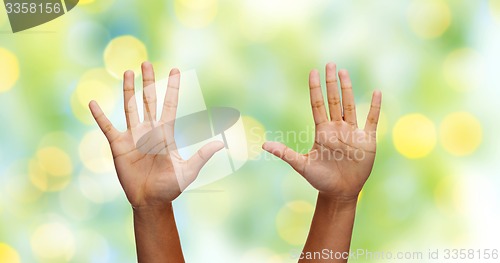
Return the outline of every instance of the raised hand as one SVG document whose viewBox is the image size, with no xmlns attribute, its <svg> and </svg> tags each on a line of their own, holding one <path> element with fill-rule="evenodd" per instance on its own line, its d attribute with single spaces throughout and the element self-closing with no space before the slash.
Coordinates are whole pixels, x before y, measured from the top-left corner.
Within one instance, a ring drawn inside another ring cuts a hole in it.
<svg viewBox="0 0 500 263">
<path fill-rule="evenodd" d="M 299 154 L 281 143 L 275 142 L 266 142 L 262 147 L 287 162 L 314 187 L 319 191 L 315 210 L 308 237 L 302 252 L 299 256 L 299 262 L 347 262 L 348 258 L 358 196 L 372 169 L 374 161 L 376 148 L 376 129 L 379 117 L 381 102 L 381 94 L 378 90 L 373 93 L 371 106 L 364 129 L 358 129 L 352 84 L 347 71 L 343 70 L 338 71 L 342 93 L 342 100 L 339 95 L 335 64 L 329 62 L 326 66 L 326 85 L 330 119 L 328 115 L 324 103 L 318 70 L 311 71 L 309 78 L 310 95 L 313 115 L 316 128 L 314 144 L 307 154 Z M 315 257 L 320 254 L 328 248 L 330 252 L 327 256 Z"/>
<path fill-rule="evenodd" d="M 371 106 L 364 129 L 358 128 L 351 80 L 346 70 L 340 70 L 338 74 L 342 93 L 342 100 L 339 95 L 335 64 L 330 63 L 326 65 L 326 85 L 330 119 L 325 108 L 321 87 L 319 74 L 317 70 L 311 71 L 309 77 L 310 97 L 315 126 L 315 140 L 311 150 L 306 154 L 299 154 L 281 143 L 277 142 L 266 142 L 262 148 L 282 159 L 289 164 L 322 194 L 343 199 L 356 199 L 371 172 L 374 161 L 376 148 L 376 130 L 379 117 L 381 102 L 381 92 L 375 91 L 372 98 Z"/>
<path fill-rule="evenodd" d="M 95 101 L 90 102 L 89 107 L 97 123 L 109 141 L 113 156 L 117 175 L 129 201 L 134 208 L 159 206 L 172 202 L 191 183 L 195 180 L 202 167 L 216 152 L 224 147 L 223 142 L 211 142 L 204 146 L 188 160 L 183 160 L 176 148 L 174 137 L 174 125 L 176 114 L 180 81 L 180 72 L 176 69 L 171 70 L 168 82 L 168 86 L 160 119 L 157 120 L 156 111 L 157 103 L 154 72 L 151 63 L 145 62 L 142 66 L 144 113 L 144 121 L 140 122 L 134 90 L 134 73 L 130 71 L 125 72 L 123 87 L 125 107 L 124 107 L 127 125 L 127 131 L 121 132 L 116 130 Z"/>
</svg>

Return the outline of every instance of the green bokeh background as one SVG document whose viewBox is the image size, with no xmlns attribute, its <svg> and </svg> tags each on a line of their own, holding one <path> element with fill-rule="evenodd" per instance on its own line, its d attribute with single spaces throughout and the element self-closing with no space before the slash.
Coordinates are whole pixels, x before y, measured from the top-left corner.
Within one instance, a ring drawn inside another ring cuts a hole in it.
<svg viewBox="0 0 500 263">
<path fill-rule="evenodd" d="M 19 257 L 20 262 L 135 262 L 131 211 L 108 158 L 102 158 L 103 168 L 96 172 L 84 159 L 108 154 L 104 139 L 90 120 L 90 114 L 78 100 L 103 95 L 98 89 L 81 90 L 85 74 L 102 84 L 109 97 L 107 113 L 119 129 L 125 128 L 119 78 L 114 78 L 104 60 L 104 52 L 111 41 L 122 36 L 132 36 L 145 46 L 148 59 L 156 66 L 158 79 L 166 77 L 170 67 L 196 71 L 207 105 L 237 108 L 249 121 L 247 131 L 258 123 L 268 131 L 268 139 L 275 139 L 277 132 L 313 131 L 307 84 L 308 71 L 318 68 L 324 80 L 323 66 L 331 60 L 351 72 L 362 127 L 373 88 L 383 91 L 382 117 L 378 137 L 378 153 L 373 172 L 360 198 L 351 248 L 375 251 L 424 251 L 439 248 L 500 248 L 499 207 L 499 142 L 497 138 L 500 88 L 497 79 L 500 54 L 500 3 L 496 0 L 485 1 L 417 0 L 351 1 L 177 0 L 173 1 L 87 0 L 62 17 L 28 31 L 12 34 L 4 7 L 0 7 L 0 71 L 20 73 L 0 76 L 14 83 L 0 90 L 0 262 Z M 205 192 L 185 193 L 173 204 L 187 262 L 295 262 L 290 256 L 301 249 L 306 237 L 317 193 L 287 165 L 265 153 L 260 153 L 235 173 L 203 188 Z M 402 150 L 394 144 L 401 135 L 394 128 L 400 119 L 409 114 L 424 116 L 431 124 L 401 140 L 433 142 L 419 158 L 410 158 L 404 153 L 419 151 L 420 144 Z M 68 166 L 70 171 L 57 178 L 43 164 L 47 147 L 68 159 L 53 161 L 57 170 Z M 451 114 L 463 112 L 477 122 L 457 120 L 455 130 L 449 131 L 444 123 Z M 303 152 L 312 144 L 312 139 L 303 141 L 290 139 L 282 142 Z M 82 154 L 89 133 L 103 143 Z M 360 258 L 351 262 L 407 262 Z M 463 137 L 463 130 L 472 132 L 477 138 Z M 465 153 L 460 153 L 453 147 L 470 149 Z M 476 145 L 467 148 L 470 141 L 477 141 Z M 16 57 L 7 60 L 5 52 Z M 256 143 L 247 138 L 252 148 Z M 421 260 L 409 262 L 436 262 Z"/>
</svg>

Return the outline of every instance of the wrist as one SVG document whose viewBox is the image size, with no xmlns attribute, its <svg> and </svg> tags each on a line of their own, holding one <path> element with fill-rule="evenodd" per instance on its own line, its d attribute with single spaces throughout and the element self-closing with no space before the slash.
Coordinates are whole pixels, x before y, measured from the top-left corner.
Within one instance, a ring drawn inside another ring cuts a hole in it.
<svg viewBox="0 0 500 263">
<path fill-rule="evenodd" d="M 137 206 L 139 207 L 133 206 L 132 206 L 134 217 L 135 218 L 141 220 L 155 220 L 159 218 L 163 218 L 168 214 L 173 212 L 172 202 L 169 202 L 161 205 Z"/>
<path fill-rule="evenodd" d="M 353 195 L 335 195 L 319 192 L 318 195 L 318 203 L 322 203 L 325 208 L 331 211 L 338 212 L 344 212 L 355 211 L 356 209 L 359 194 Z"/>
</svg>

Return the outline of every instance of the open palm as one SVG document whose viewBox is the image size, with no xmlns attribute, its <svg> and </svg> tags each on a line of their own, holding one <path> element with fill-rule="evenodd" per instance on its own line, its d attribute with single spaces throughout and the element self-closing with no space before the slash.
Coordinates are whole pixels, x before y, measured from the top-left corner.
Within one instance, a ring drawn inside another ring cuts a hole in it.
<svg viewBox="0 0 500 263">
<path fill-rule="evenodd" d="M 279 157 L 288 163 L 308 181 L 311 185 L 324 194 L 345 198 L 356 198 L 371 173 L 375 157 L 376 145 L 376 130 L 380 111 L 381 99 L 381 94 L 378 90 L 373 93 L 371 106 L 364 129 L 359 129 L 357 123 L 352 84 L 347 71 L 340 69 L 339 74 L 342 93 L 342 103 L 340 98 L 335 64 L 329 63 L 326 67 L 326 81 L 330 118 L 328 118 L 321 89 L 319 74 L 316 70 L 311 71 L 309 78 L 310 95 L 314 121 L 316 126 L 314 144 L 309 152 L 303 155 L 296 152 L 279 142 L 266 142 L 262 148 Z"/>
<path fill-rule="evenodd" d="M 207 144 L 188 160 L 184 160 L 178 153 L 174 138 L 174 124 L 176 115 L 180 82 L 180 72 L 174 68 L 170 73 L 167 90 L 160 120 L 156 120 L 156 95 L 154 71 L 151 63 L 145 62 L 142 66 L 144 114 L 143 123 L 139 119 L 135 96 L 134 73 L 130 71 L 125 72 L 123 85 L 127 131 L 121 132 L 116 130 L 95 101 L 91 101 L 89 105 L 91 112 L 110 144 L 118 177 L 128 199 L 134 208 L 163 205 L 172 201 L 191 183 L 195 180 L 200 170 L 205 164 L 216 152 L 224 147 L 223 142 L 212 142 Z"/>
</svg>

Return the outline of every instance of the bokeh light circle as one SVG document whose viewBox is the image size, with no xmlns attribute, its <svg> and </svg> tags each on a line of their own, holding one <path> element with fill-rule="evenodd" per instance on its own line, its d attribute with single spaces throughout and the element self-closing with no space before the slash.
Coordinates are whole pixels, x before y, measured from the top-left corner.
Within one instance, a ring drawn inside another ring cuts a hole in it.
<svg viewBox="0 0 500 263">
<path fill-rule="evenodd" d="M 443 74 L 447 83 L 454 89 L 458 91 L 468 91 L 480 88 L 483 86 L 485 67 L 482 61 L 481 55 L 477 52 L 469 48 L 462 48 L 453 51 L 447 56 L 443 64 Z"/>
<path fill-rule="evenodd" d="M 0 47 L 0 93 L 8 91 L 12 88 L 19 78 L 20 71 L 19 68 L 19 63 L 18 59 L 15 54 L 8 50 Z"/>
<path fill-rule="evenodd" d="M 101 173 L 112 172 L 114 167 L 113 164 L 113 158 L 110 150 L 109 145 L 105 137 L 100 130 L 96 129 L 85 134 L 79 146 L 79 152 L 80 158 L 86 168 L 95 173 Z"/>
<path fill-rule="evenodd" d="M 73 169 L 73 165 L 71 159 L 67 153 L 58 147 L 48 146 L 38 150 L 34 159 L 30 161 L 28 165 L 29 177 L 33 185 L 37 187 L 39 190 L 48 192 L 59 191 L 65 188 L 70 181 Z"/>
<path fill-rule="evenodd" d="M 184 25 L 191 28 L 202 28 L 208 26 L 215 18 L 217 13 L 218 5 L 217 0 L 175 0 L 174 3 L 175 13 L 180 22 Z"/>
<path fill-rule="evenodd" d="M 424 39 L 435 38 L 440 36 L 447 30 L 451 23 L 452 17 L 450 9 L 447 3 L 443 0 L 414 0 L 409 9 L 408 18 L 411 27 L 416 34 Z"/>
<path fill-rule="evenodd" d="M 454 155 L 461 156 L 469 155 L 475 151 L 481 143 L 482 139 L 482 130 L 480 122 L 471 114 L 467 112 L 455 112 L 457 113 L 452 113 L 445 117 L 441 124 L 439 129 L 440 141 L 444 149 L 445 149 L 450 153 Z"/>
<path fill-rule="evenodd" d="M 146 46 L 138 39 L 129 35 L 122 36 L 112 39 L 104 51 L 104 60 L 105 66 L 109 73 L 117 79 L 121 79 L 123 74 L 127 70 L 133 70 L 136 74 L 139 74 L 141 63 L 147 60 L 148 58 Z"/>
<path fill-rule="evenodd" d="M 82 123 L 89 124 L 94 124 L 95 122 L 89 110 L 88 105 L 91 100 L 95 100 L 106 114 L 108 114 L 114 110 L 120 92 L 119 82 L 115 79 L 103 68 L 96 68 L 88 71 L 83 74 L 78 83 L 76 88 L 73 93 L 70 102 L 73 113 Z"/>
<path fill-rule="evenodd" d="M 90 81 L 85 81 L 79 85 L 76 91 L 76 95 L 81 106 L 87 106 L 91 100 L 95 99 L 96 100 L 109 102 L 111 103 L 103 103 L 103 107 L 106 107 L 108 111 L 113 108 L 115 100 L 104 99 L 113 95 L 113 92 L 103 83 L 97 80 L 93 81 Z"/>
<path fill-rule="evenodd" d="M 3 243 L 0 243 L 0 263 L 19 263 L 21 262 L 20 257 L 17 251 L 13 248 L 7 244 Z"/>
<path fill-rule="evenodd" d="M 309 229 L 310 222 L 314 208 L 309 202 L 299 200 L 290 202 L 280 209 L 276 218 L 276 225 L 279 236 L 288 243 L 294 245 L 300 245 L 304 243 L 306 239 Z"/>
<path fill-rule="evenodd" d="M 34 232 L 31 237 L 31 246 L 34 253 L 39 259 L 54 262 L 69 262 L 72 258 L 75 252 L 75 240 L 72 231 L 65 225 L 61 223 L 48 223 L 39 226 Z"/>
<path fill-rule="evenodd" d="M 418 113 L 416 114 L 409 114 L 402 117 L 398 120 L 393 129 L 393 142 L 397 151 L 404 156 L 411 159 L 421 158 L 429 154 L 434 149 L 436 142 L 436 130 L 433 122 L 423 115 Z"/>
<path fill-rule="evenodd" d="M 41 149 L 37 152 L 36 156 L 42 169 L 43 169 L 48 173 L 54 176 L 66 176 L 72 173 L 72 163 L 70 158 L 64 151 L 57 147 L 46 147 Z"/>
</svg>

